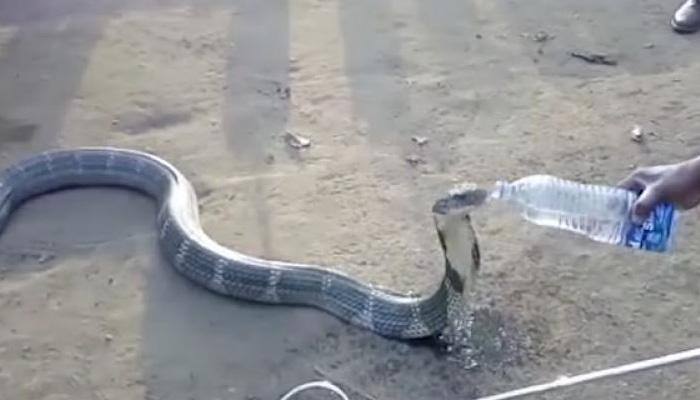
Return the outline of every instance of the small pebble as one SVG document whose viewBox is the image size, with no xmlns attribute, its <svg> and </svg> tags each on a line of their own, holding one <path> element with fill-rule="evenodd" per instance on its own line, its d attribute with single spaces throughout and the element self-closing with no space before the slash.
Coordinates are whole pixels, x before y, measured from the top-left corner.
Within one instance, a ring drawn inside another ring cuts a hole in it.
<svg viewBox="0 0 700 400">
<path fill-rule="evenodd" d="M 642 46 L 646 49 L 650 49 L 655 47 L 655 44 L 650 42 L 643 45 L 645 46 Z"/>
<path fill-rule="evenodd" d="M 425 161 L 418 156 L 416 155 L 408 155 L 405 159 L 410 165 L 414 166 L 425 163 Z"/>
<path fill-rule="evenodd" d="M 632 130 L 631 133 L 631 140 L 637 143 L 641 143 L 644 139 L 644 134 L 642 129 L 639 125 L 635 125 Z"/>
<path fill-rule="evenodd" d="M 418 136 L 413 136 L 412 139 L 417 145 L 422 146 L 428 143 L 428 139 L 426 137 Z"/>
<path fill-rule="evenodd" d="M 113 335 L 109 334 L 106 334 L 104 338 L 106 342 L 112 342 L 114 339 Z"/>
<path fill-rule="evenodd" d="M 532 40 L 536 42 L 545 42 L 554 38 L 553 37 L 545 31 L 538 31 L 532 36 Z"/>
<path fill-rule="evenodd" d="M 294 148 L 299 149 L 309 147 L 311 143 L 310 139 L 297 135 L 291 132 L 286 132 L 285 137 L 286 141 L 288 145 Z"/>
<path fill-rule="evenodd" d="M 43 253 L 45 254 L 41 254 L 38 258 L 38 262 L 41 264 L 42 264 L 53 259 L 55 256 L 55 255 L 47 253 Z"/>
</svg>

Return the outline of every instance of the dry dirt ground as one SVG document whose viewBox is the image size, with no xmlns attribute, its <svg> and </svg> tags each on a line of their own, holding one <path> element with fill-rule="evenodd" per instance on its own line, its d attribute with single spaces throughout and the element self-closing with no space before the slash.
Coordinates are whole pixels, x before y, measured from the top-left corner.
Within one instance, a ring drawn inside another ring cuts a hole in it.
<svg viewBox="0 0 700 400">
<path fill-rule="evenodd" d="M 441 279 L 441 256 L 429 212 L 433 201 L 455 182 L 472 181 L 481 184 L 543 172 L 589 182 L 613 184 L 638 165 L 675 161 L 697 154 L 700 143 L 700 36 L 680 36 L 669 31 L 668 19 L 676 4 L 670 1 L 420 0 L 173 1 L 1 0 L 0 5 L 0 167 L 43 149 L 84 145 L 114 145 L 151 151 L 175 163 L 193 182 L 200 197 L 203 227 L 219 242 L 256 256 L 333 265 L 364 280 L 398 290 L 428 291 Z M 0 238 L 0 398 L 4 400 L 122 399 L 177 400 L 275 399 L 296 384 L 324 377 L 340 384 L 356 399 L 467 399 L 574 374 L 700 346 L 700 228 L 695 211 L 684 215 L 676 253 L 664 255 L 640 254 L 529 225 L 501 210 L 485 209 L 474 216 L 484 261 L 475 301 L 479 308 L 474 325 L 476 365 L 471 370 L 427 344 L 387 341 L 314 310 L 246 304 L 207 293 L 176 274 L 159 256 L 154 229 L 155 204 L 138 194 L 115 189 L 86 189 L 48 195 L 29 202 L 17 212 Z M 697 362 L 564 390 L 537 399 L 700 399 Z M 618 65 L 592 65 L 569 55 L 573 51 L 607 52 Z M 313 144 L 303 151 L 290 150 L 282 138 L 287 130 L 310 138 Z M 652 132 L 643 143 L 631 142 L 629 132 L 635 123 Z M 411 137 L 426 136 L 428 143 L 419 147 Z M 303 398 L 327 398 L 312 392 Z"/>
</svg>

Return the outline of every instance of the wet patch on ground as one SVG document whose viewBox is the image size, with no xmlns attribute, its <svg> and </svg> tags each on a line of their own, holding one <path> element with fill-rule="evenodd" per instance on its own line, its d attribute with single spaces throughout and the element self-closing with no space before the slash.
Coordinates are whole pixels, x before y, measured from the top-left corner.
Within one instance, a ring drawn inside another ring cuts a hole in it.
<svg viewBox="0 0 700 400">
<path fill-rule="evenodd" d="M 402 341 L 386 339 L 363 330 L 344 325 L 328 332 L 305 349 L 293 349 L 313 361 L 313 369 L 319 378 L 333 382 L 355 398 L 375 399 L 386 398 L 420 399 L 435 398 L 473 398 L 483 395 L 482 390 L 492 390 L 493 378 L 509 381 L 510 370 L 526 363 L 530 355 L 528 349 L 529 338 L 519 329 L 515 320 L 494 309 L 482 308 L 469 313 L 472 319 L 467 322 L 469 333 L 462 332 L 458 342 L 449 343 L 442 339 L 432 338 L 413 341 Z M 312 390 L 304 398 L 319 398 Z M 328 396 L 327 392 L 316 391 L 321 395 Z"/>
</svg>

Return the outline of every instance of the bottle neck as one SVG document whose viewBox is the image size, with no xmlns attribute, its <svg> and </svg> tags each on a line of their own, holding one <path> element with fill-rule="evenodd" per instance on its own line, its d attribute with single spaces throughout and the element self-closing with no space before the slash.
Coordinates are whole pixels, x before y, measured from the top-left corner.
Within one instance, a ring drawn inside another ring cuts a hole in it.
<svg viewBox="0 0 700 400">
<path fill-rule="evenodd" d="M 513 192 L 513 187 L 508 182 L 504 181 L 497 181 L 495 184 L 490 197 L 494 199 L 504 200 L 508 200 L 511 196 Z"/>
</svg>

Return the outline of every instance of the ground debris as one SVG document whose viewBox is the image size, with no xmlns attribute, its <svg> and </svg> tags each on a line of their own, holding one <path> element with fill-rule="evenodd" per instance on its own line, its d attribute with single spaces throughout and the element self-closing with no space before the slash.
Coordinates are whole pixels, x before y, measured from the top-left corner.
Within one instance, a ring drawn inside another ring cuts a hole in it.
<svg viewBox="0 0 700 400">
<path fill-rule="evenodd" d="M 577 52 L 569 52 L 572 57 L 581 59 L 589 63 L 603 65 L 616 66 L 618 61 L 606 54 L 601 53 L 587 52 Z"/>
<path fill-rule="evenodd" d="M 427 163 L 420 156 L 413 154 L 412 154 L 405 157 L 406 162 L 407 162 L 412 166 L 416 166 Z"/>
<path fill-rule="evenodd" d="M 285 100 L 291 98 L 291 91 L 290 87 L 286 87 L 278 86 L 276 88 L 276 92 L 280 99 Z"/>
<path fill-rule="evenodd" d="M 37 261 L 41 264 L 45 263 L 54 259 L 56 255 L 53 253 L 43 253 L 38 256 Z"/>
<path fill-rule="evenodd" d="M 644 132 L 641 126 L 635 124 L 630 133 L 630 139 L 634 142 L 638 143 L 642 143 L 644 140 Z"/>
<path fill-rule="evenodd" d="M 542 43 L 551 40 L 555 38 L 555 36 L 551 35 L 547 32 L 543 30 L 541 30 L 537 32 L 531 35 L 530 34 L 531 39 L 535 42 Z"/>
<path fill-rule="evenodd" d="M 311 143 L 310 139 L 300 136 L 291 132 L 287 131 L 285 134 L 285 140 L 289 146 L 298 149 L 310 147 Z"/>
<path fill-rule="evenodd" d="M 412 141 L 416 143 L 418 146 L 422 146 L 428 143 L 428 139 L 427 137 L 419 136 L 413 136 L 412 139 Z"/>
</svg>

